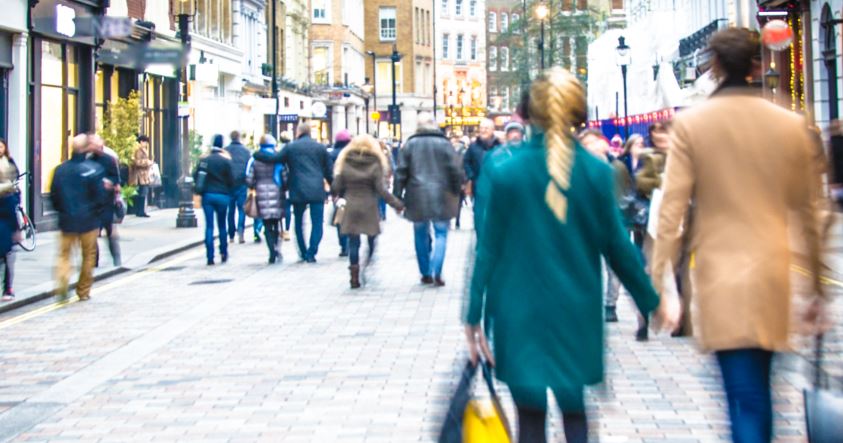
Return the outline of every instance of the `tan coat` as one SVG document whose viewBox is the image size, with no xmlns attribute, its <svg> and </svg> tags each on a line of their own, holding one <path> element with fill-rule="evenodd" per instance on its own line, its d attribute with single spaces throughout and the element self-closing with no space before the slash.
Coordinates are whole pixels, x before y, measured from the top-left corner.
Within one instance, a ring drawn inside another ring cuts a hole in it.
<svg viewBox="0 0 843 443">
<path fill-rule="evenodd" d="M 704 103 L 679 113 L 673 125 L 672 146 L 667 159 L 666 175 L 652 270 L 655 287 L 662 294 L 665 280 L 673 278 L 673 265 L 682 243 L 680 226 L 693 198 L 692 225 L 688 232 L 694 263 L 691 270 L 694 331 L 702 348 L 711 351 L 756 347 L 777 351 L 790 350 L 788 338 L 791 309 L 790 283 L 791 249 L 788 235 L 790 215 L 797 215 L 809 252 L 809 265 L 816 276 L 819 266 L 819 237 L 817 227 L 817 208 L 819 185 L 814 146 L 803 118 L 741 89 L 727 88 Z M 815 280 L 815 290 L 820 291 L 819 283 Z"/>
<path fill-rule="evenodd" d="M 150 157 L 147 149 L 139 147 L 135 151 L 130 170 L 129 185 L 133 186 L 142 185 L 149 185 L 151 181 L 150 176 L 151 169 L 153 162 Z"/>
</svg>

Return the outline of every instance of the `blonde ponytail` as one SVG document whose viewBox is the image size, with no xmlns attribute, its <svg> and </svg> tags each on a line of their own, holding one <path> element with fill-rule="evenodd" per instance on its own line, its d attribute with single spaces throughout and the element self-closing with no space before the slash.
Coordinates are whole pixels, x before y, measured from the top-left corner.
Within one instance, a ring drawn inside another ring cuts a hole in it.
<svg viewBox="0 0 843 443">
<path fill-rule="evenodd" d="M 529 113 L 532 122 L 543 129 L 545 134 L 547 168 L 551 179 L 545 190 L 545 201 L 558 220 L 564 224 L 567 219 L 567 199 L 565 192 L 571 187 L 571 174 L 574 164 L 574 148 L 573 129 L 585 120 L 586 107 L 584 90 L 576 77 L 564 69 L 556 67 L 547 71 L 535 81 L 531 87 Z"/>
</svg>

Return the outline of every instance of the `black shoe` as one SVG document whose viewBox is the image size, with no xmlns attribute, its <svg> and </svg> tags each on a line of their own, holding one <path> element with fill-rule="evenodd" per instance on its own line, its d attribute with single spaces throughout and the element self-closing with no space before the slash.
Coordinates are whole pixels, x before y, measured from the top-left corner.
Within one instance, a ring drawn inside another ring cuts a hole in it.
<svg viewBox="0 0 843 443">
<path fill-rule="evenodd" d="M 635 336 L 636 340 L 636 341 L 643 342 L 648 341 L 648 330 L 649 322 L 647 321 L 638 329 Z"/>
<path fill-rule="evenodd" d="M 273 254 L 273 256 L 270 256 L 268 262 L 271 265 L 276 263 L 276 258 Z"/>
<path fill-rule="evenodd" d="M 605 320 L 607 323 L 611 323 L 618 322 L 619 320 L 617 315 L 616 308 L 615 306 L 606 306 L 605 309 Z"/>
<path fill-rule="evenodd" d="M 261 241 L 262 241 L 260 236 L 256 235 L 254 237 L 254 243 L 261 243 Z"/>
<path fill-rule="evenodd" d="M 221 261 L 222 263 L 226 263 L 228 259 L 228 254 L 226 253 L 221 255 Z"/>
<path fill-rule="evenodd" d="M 137 217 L 145 218 L 149 218 L 150 216 L 147 214 L 138 214 Z"/>
<path fill-rule="evenodd" d="M 421 283 L 425 285 L 433 284 L 434 283 L 434 279 L 430 276 L 423 276 L 421 279 Z"/>
<path fill-rule="evenodd" d="M 347 250 L 342 250 L 339 255 L 339 257 L 348 257 L 349 254 Z"/>
<path fill-rule="evenodd" d="M 309 257 L 304 260 L 308 263 L 310 263 L 312 264 L 317 262 L 315 258 L 316 257 Z"/>
<path fill-rule="evenodd" d="M 209 259 L 208 261 L 207 259 L 207 264 L 208 266 L 212 266 L 216 264 L 215 263 L 213 259 Z"/>
<path fill-rule="evenodd" d="M 435 277 L 433 283 L 435 287 L 444 287 L 445 285 L 444 279 L 443 281 L 441 278 L 442 277 Z"/>
</svg>

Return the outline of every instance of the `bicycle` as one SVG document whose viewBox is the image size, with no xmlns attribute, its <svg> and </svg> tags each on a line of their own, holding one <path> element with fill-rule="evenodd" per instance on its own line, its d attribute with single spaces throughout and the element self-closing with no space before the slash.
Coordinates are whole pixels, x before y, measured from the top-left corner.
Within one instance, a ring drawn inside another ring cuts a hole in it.
<svg viewBox="0 0 843 443">
<path fill-rule="evenodd" d="M 23 207 L 19 202 L 16 208 L 16 216 L 21 235 L 16 244 L 26 251 L 31 252 L 36 248 L 36 226 Z M 31 177 L 28 172 L 22 172 L 17 178 L 14 183 L 15 191 L 20 195 L 20 188 L 19 186 L 22 178 L 27 177 L 31 180 Z"/>
</svg>

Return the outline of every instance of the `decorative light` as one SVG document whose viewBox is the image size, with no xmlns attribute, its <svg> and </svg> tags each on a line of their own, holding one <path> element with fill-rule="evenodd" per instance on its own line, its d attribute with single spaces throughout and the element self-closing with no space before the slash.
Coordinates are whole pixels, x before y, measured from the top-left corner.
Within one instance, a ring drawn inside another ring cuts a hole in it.
<svg viewBox="0 0 843 443">
<path fill-rule="evenodd" d="M 788 19 L 789 23 L 783 20 L 777 19 L 769 21 L 765 24 L 762 30 L 762 41 L 771 51 L 781 51 L 787 49 L 794 40 L 794 34 L 792 26 L 792 19 Z"/>
<path fill-rule="evenodd" d="M 536 7 L 535 12 L 536 18 L 541 21 L 543 21 L 548 17 L 549 13 L 549 8 L 543 2 Z"/>
</svg>

